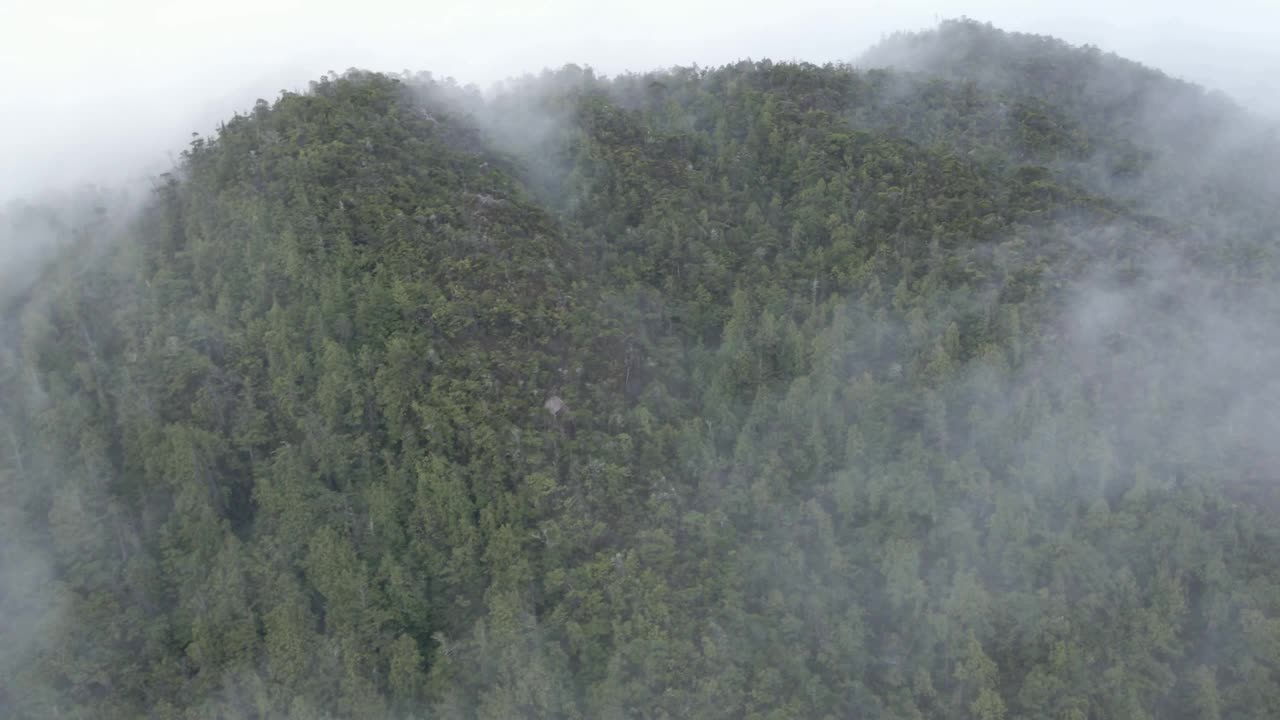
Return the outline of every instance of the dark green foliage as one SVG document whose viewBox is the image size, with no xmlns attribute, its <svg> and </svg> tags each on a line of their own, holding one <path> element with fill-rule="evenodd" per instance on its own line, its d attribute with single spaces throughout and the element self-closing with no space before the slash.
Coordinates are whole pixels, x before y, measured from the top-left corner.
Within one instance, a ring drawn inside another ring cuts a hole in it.
<svg viewBox="0 0 1280 720">
<path fill-rule="evenodd" d="M 1143 131 L 1141 110 L 1161 91 L 1226 124 L 1233 109 L 1185 99 L 1192 90 L 1117 61 L 964 23 L 895 43 L 930 45 L 915 74 L 764 62 L 602 79 L 576 67 L 519 82 L 488 101 L 433 80 L 350 72 L 257 107 L 192 145 L 127 229 L 101 224 L 51 262 L 31 292 L 5 301 L 0 349 L 0 611 L 22 621 L 1 629 L 0 711 L 12 717 L 907 718 L 1273 717 L 1280 713 L 1280 538 L 1266 402 L 1279 345 L 1266 338 L 1276 212 L 1210 172 L 1195 181 L 1223 195 L 1193 196 L 1174 168 L 1167 128 Z M 1222 343 L 1206 375 L 1185 360 L 1209 340 Z M 994 58 L 1017 60 L 993 76 Z"/>
</svg>

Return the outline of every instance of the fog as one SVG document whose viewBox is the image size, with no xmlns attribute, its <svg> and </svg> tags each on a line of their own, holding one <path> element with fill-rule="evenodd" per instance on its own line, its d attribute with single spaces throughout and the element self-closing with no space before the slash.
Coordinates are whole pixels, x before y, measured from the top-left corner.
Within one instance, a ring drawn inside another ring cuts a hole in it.
<svg viewBox="0 0 1280 720">
<path fill-rule="evenodd" d="M 987 454 L 991 464 L 1027 485 L 991 501 L 994 513 L 1014 518 L 992 522 L 993 548 L 1029 545 L 1017 505 L 1031 497 L 1046 507 L 1081 501 L 1103 507 L 1134 476 L 1129 498 L 1184 482 L 1184 475 L 1210 477 L 1219 468 L 1261 467 L 1269 478 L 1280 460 L 1273 450 L 1280 388 L 1273 376 L 1280 345 L 1272 320 L 1280 299 L 1266 283 L 1236 288 L 1233 281 L 1195 264 L 1196 237 L 1164 238 L 1136 223 L 1090 228 L 1065 223 L 1037 230 L 1037 248 L 1076 245 L 1090 261 L 1066 276 L 1042 339 L 998 301 L 1004 287 L 996 284 L 938 302 L 927 320 L 940 328 L 973 311 L 1015 329 L 1008 347 L 1020 357 L 1012 370 L 999 352 L 979 359 L 919 393 L 924 431 L 913 440 L 876 443 L 891 425 L 873 413 L 905 396 L 896 389 L 905 371 L 923 378 L 948 364 L 948 332 L 927 333 L 924 305 L 883 315 L 863 313 L 857 298 L 833 298 L 831 328 L 812 334 L 841 361 L 759 393 L 730 454 L 719 456 L 708 441 L 708 466 L 742 466 L 726 483 L 751 484 L 751 493 L 733 491 L 769 507 L 771 467 L 767 453 L 788 443 L 768 438 L 781 425 L 823 438 L 848 439 L 847 466 L 823 478 L 832 493 L 778 503 L 776 523 L 768 514 L 741 574 L 802 610 L 796 587 L 830 592 L 831 608 L 843 608 L 856 594 L 855 581 L 810 532 L 805 523 L 832 525 L 819 500 L 885 515 L 885 536 L 864 543 L 888 548 L 874 564 L 887 580 L 883 607 L 867 605 L 879 617 L 964 617 L 945 603 L 986 592 L 982 573 L 991 569 L 961 544 L 951 547 L 944 521 L 967 529 L 966 511 L 935 512 L 933 495 L 908 495 L 899 488 L 932 486 L 913 476 L 926 462 L 893 457 L 901 448 L 927 448 L 949 458 L 947 403 L 975 410 L 965 418 L 975 450 L 950 469 Z M 238 1 L 204 9 L 177 10 L 154 3 L 81 2 L 53 14 L 34 4 L 7 7 L 0 18 L 0 50 L 15 72 L 2 109 L 0 203 L 86 182 L 115 186 L 164 169 L 195 132 L 210 133 L 219 121 L 285 89 L 300 89 L 324 72 L 352 67 L 420 71 L 485 86 L 514 74 L 576 61 L 608 74 L 679 64 L 715 65 L 750 56 L 818 62 L 852 60 L 891 31 L 922 29 L 945 17 L 968 15 L 1010 30 L 1054 35 L 1073 43 L 1088 43 L 1226 92 L 1263 114 L 1280 110 L 1276 94 L 1280 52 L 1269 48 L 1267 28 L 1280 26 L 1280 11 L 1245 2 L 1194 7 L 1144 2 L 1117 9 L 1093 0 L 1031 9 L 993 2 L 931 4 L 910 0 L 890 10 L 864 1 L 837 10 L 812 3 L 709 3 L 692 7 L 662 0 L 646 7 L 602 11 L 585 2 L 497 3 L 481 15 L 459 2 L 407 5 L 286 2 L 263 8 Z M 1143 133 L 1178 148 L 1154 174 L 1172 186 L 1133 184 L 1102 188 L 1114 194 L 1128 192 L 1145 208 L 1198 221 L 1217 242 L 1248 231 L 1235 204 L 1190 203 L 1206 185 L 1225 188 L 1224 175 L 1241 176 L 1258 194 L 1276 187 L 1271 163 L 1239 164 L 1239 147 L 1256 152 L 1255 137 L 1232 125 L 1203 131 L 1214 143 L 1181 134 L 1183 116 L 1158 98 L 1133 113 Z M 0 571 L 0 605 L 24 620 L 0 627 L 0 678 L 16 676 L 40 636 L 97 631 L 89 609 L 57 607 L 50 550 L 21 533 L 20 498 L 0 497 Z M 86 462 L 85 477 L 69 478 L 47 514 L 60 556 L 89 567 L 105 547 L 124 566 L 145 533 L 115 519 L 110 490 L 98 492 L 96 469 Z M 538 615 L 513 613 L 528 632 L 504 635 L 503 612 L 494 611 L 492 645 L 481 624 L 474 640 L 433 636 L 436 642 L 504 649 L 477 657 L 528 669 L 536 689 L 553 688 L 564 661 L 543 638 Z M 70 208 L 66 218 L 14 212 L 11 231 L 0 225 L 0 301 L 19 255 L 3 252 L 6 235 L 56 238 L 88 225 L 110 240 L 117 220 L 94 196 L 71 193 L 58 205 Z M 523 107 L 518 84 L 504 102 L 501 95 L 479 119 L 538 172 L 538 147 L 558 121 Z M 882 643 L 874 630 L 848 622 L 867 637 L 861 657 L 884 665 L 887 676 L 931 634 L 908 624 Z M 11 328 L 0 323 L 0 354 L 22 339 L 36 356 L 41 337 L 56 335 L 45 311 L 35 303 Z M 53 403 L 38 380 L 25 380 L 29 359 L 16 352 L 0 355 L 0 378 L 36 397 L 21 402 L 38 411 Z M 157 474 L 175 475 L 200 466 L 201 445 L 169 428 L 157 456 L 180 458 Z M 0 441 L 9 443 L 10 477 L 35 476 L 17 438 L 40 435 L 0 412 Z M 228 541 L 206 587 L 241 595 L 236 542 Z M 199 700 L 213 714 L 224 695 L 249 704 L 252 693 L 236 674 L 209 682 Z M 98 329 L 74 314 L 89 354 L 75 369 L 88 388 L 99 384 Z M 147 334 L 158 358 L 173 358 L 186 349 L 162 317 Z M 647 546 L 614 554 L 610 573 L 640 575 Z M 195 638 L 185 652 L 194 662 L 216 667 L 217 639 Z M 480 714 L 507 718 L 500 682 L 482 692 Z M 1069 526 L 1037 534 L 1034 542 L 1084 540 L 1088 529 Z M 211 626 L 233 625 L 222 605 L 206 611 L 203 589 L 190 593 Z M 171 325 L 205 343 L 206 317 L 183 317 Z M 123 413 L 152 414 L 150 395 L 122 399 Z M 1024 599 L 1048 627 L 1052 621 L 1046 594 Z M 991 257 L 1018 254 L 1025 237 L 988 247 Z M 708 637 L 747 637 L 742 632 L 722 632 L 711 609 L 707 610 Z M 916 512 L 939 529 L 911 535 L 910 513 Z M 958 620 L 945 636 L 954 646 L 974 630 Z M 956 568 L 956 573 L 923 575 L 920 568 L 931 551 L 933 567 Z M 544 706 L 589 702 L 556 696 L 536 698 Z M 934 360 L 904 369 L 903 358 L 924 358 L 932 343 Z M 1161 551 L 1139 554 L 1127 545 L 1116 545 L 1131 552 L 1135 567 Z M 79 407 L 67 390 L 53 387 L 64 407 Z M 710 440 L 717 406 L 708 401 L 705 421 Z M 1114 166 L 1101 152 L 1089 158 L 1098 168 Z M 708 481 L 707 498 L 731 494 Z M 313 539 L 308 552 L 319 557 L 328 546 Z M 85 458 L 109 451 L 81 443 Z M 786 420 L 778 425 L 754 421 L 778 413 Z M 1195 631 L 1197 644 L 1215 642 L 1208 631 Z M 1253 220 L 1262 231 L 1274 227 L 1269 216 Z M 127 214 L 128 198 L 107 205 Z M 887 337 L 895 352 L 873 351 Z M 727 640 L 717 652 L 741 655 Z M 992 633 L 974 619 L 981 640 Z M 422 662 L 411 642 L 412 669 Z M 712 553 L 708 556 L 721 564 L 738 563 Z M 272 517 L 269 493 L 261 517 Z M 814 279 L 812 302 L 818 308 L 818 281 Z M 133 368 L 138 356 L 131 351 L 123 356 Z M 48 430 L 50 449 L 62 439 Z M 84 414 L 86 428 L 102 419 Z M 264 473 L 266 494 L 276 479 Z M 901 79 L 904 97 L 914 79 Z M 1252 168 L 1265 183 L 1245 176 Z M 193 566 L 206 559 L 193 551 Z M 1025 325 L 1028 339 L 1015 339 Z M 759 325 L 776 331 L 772 319 Z"/>
<path fill-rule="evenodd" d="M 1010 30 L 1054 35 L 1076 44 L 1091 44 L 1228 93 L 1246 105 L 1270 113 L 1280 108 L 1280 50 L 1273 30 L 1280 25 L 1280 7 L 1264 0 L 1231 0 L 1207 5 L 1150 0 L 1017 3 L 1006 0 L 872 2 L 680 2 L 665 0 L 607 8 L 582 0 L 495 0 L 478 12 L 476 4 L 456 0 L 344 2 L 230 0 L 212 5 L 176 4 L 150 0 L 73 0 L 55 5 L 29 0 L 9 0 L 0 6 L 0 60 L 10 71 L 0 109 L 0 203 L 79 183 L 114 184 L 163 170 L 195 131 L 212 132 L 219 121 L 285 89 L 299 89 L 326 71 L 358 67 L 385 71 L 423 70 L 483 87 L 509 76 L 575 61 L 607 74 L 682 64 L 716 65 L 747 57 L 820 61 L 849 61 L 889 32 L 927 28 L 943 18 L 966 15 Z"/>
</svg>

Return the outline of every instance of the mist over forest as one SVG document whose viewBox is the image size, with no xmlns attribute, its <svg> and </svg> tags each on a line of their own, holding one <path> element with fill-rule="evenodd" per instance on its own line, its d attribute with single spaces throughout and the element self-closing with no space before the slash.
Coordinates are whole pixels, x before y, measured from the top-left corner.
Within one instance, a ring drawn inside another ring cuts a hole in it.
<svg viewBox="0 0 1280 720">
<path fill-rule="evenodd" d="M 480 89 L 427 71 L 330 73 L 197 132 L 167 170 L 130 184 L 87 187 L 11 201 L 0 213 L 0 717 L 21 718 L 755 718 L 1195 719 L 1280 718 L 1280 204 L 1277 123 L 1219 93 L 1103 50 L 962 19 L 888 36 L 849 63 L 757 60 L 606 75 L 572 63 Z"/>
</svg>

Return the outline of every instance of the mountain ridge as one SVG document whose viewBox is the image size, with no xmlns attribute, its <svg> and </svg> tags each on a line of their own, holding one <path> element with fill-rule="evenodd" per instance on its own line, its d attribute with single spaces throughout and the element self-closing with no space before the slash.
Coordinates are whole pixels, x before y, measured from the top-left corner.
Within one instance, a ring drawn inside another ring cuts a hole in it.
<svg viewBox="0 0 1280 720">
<path fill-rule="evenodd" d="M 11 717 L 975 717 L 1264 717 L 1280 710 L 1280 576 L 1271 430 L 1276 429 L 1274 246 L 1280 223 L 1266 183 L 1224 173 L 1232 161 L 1184 174 L 1218 150 L 1195 139 L 1217 134 L 1265 159 L 1273 149 L 1227 106 L 1199 108 L 1217 124 L 1188 139 L 1141 118 L 1186 87 L 1143 70 L 1146 87 L 1114 117 L 1030 74 L 1009 78 L 924 73 L 763 61 L 601 78 L 577 65 L 516 82 L 488 98 L 429 77 L 348 71 L 232 118 L 212 138 L 197 137 L 130 222 L 59 224 L 67 244 L 25 296 L 5 306 L 0 354 L 0 608 L 12 621 L 1 629 L 0 708 Z M 964 21 L 890 42 L 969 58 L 975 37 L 988 44 L 982 62 L 1027 52 L 1023 38 Z M 1036 42 L 1032 51 L 1100 68 L 1097 53 Z"/>
</svg>

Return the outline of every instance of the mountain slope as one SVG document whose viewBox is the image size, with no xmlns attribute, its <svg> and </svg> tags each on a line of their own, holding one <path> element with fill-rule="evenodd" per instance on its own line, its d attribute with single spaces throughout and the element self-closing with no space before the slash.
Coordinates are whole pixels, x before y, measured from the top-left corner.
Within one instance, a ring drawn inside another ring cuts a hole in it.
<svg viewBox="0 0 1280 720">
<path fill-rule="evenodd" d="M 1082 51 L 960 24 L 893 44 L 912 72 L 761 62 L 602 79 L 576 66 L 517 82 L 489 99 L 431 79 L 350 72 L 232 119 L 212 138 L 198 138 L 128 227 L 107 224 L 53 261 L 30 294 L 6 302 L 0 370 L 0 479 L 4 629 L 0 705 L 12 717 L 1268 717 L 1280 711 L 1280 576 L 1274 476 L 1275 382 L 1274 209 L 1221 174 L 1179 175 L 1170 151 L 1205 152 L 1147 124 L 1138 109 L 1150 93 L 1179 95 L 1219 126 L 1246 127 L 1238 112 L 1152 73 Z M 1014 55 L 1052 73 L 993 77 L 981 59 Z M 1264 134 L 1242 135 L 1261 157 L 1273 151 Z M 1105 103 L 1087 89 L 1110 77 Z"/>
</svg>

